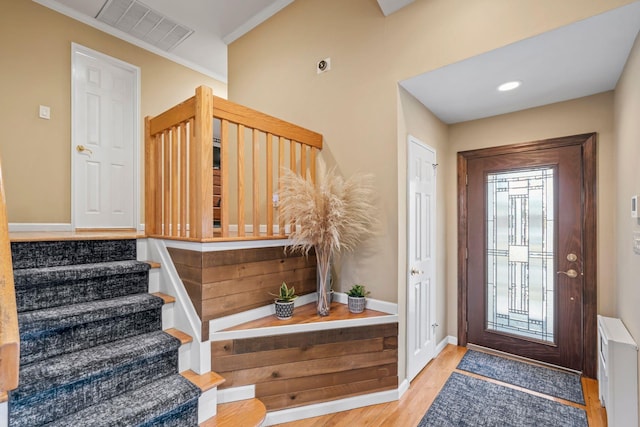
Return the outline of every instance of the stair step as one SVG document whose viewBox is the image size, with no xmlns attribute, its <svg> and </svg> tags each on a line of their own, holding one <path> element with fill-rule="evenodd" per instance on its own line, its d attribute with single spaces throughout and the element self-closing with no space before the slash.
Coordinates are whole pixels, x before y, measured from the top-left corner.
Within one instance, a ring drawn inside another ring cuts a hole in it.
<svg viewBox="0 0 640 427">
<path fill-rule="evenodd" d="M 8 401 L 8 393 L 5 391 L 0 391 L 0 403 L 3 403 Z"/>
<path fill-rule="evenodd" d="M 160 425 L 166 427 L 174 427 L 193 426 L 197 425 L 197 410 L 199 391 L 196 387 L 179 375 L 172 375 L 139 388 L 117 396 L 47 425 L 49 427 L 64 427 L 73 426 L 94 427 L 129 426 L 143 426 L 148 427 Z"/>
<path fill-rule="evenodd" d="M 174 337 L 178 339 L 182 345 L 190 343 L 194 340 L 193 339 L 190 335 L 183 332 L 175 328 L 170 328 L 166 330 L 165 331 L 165 332 Z"/>
<path fill-rule="evenodd" d="M 16 426 L 31 426 L 49 422 L 132 389 L 170 375 L 178 373 L 178 341 L 161 331 L 157 331 L 148 334 L 140 335 L 76 352 L 63 355 L 21 367 L 19 388 L 9 393 L 12 418 L 16 420 Z"/>
<path fill-rule="evenodd" d="M 202 374 L 198 374 L 192 370 L 188 370 L 180 373 L 181 375 L 188 379 L 195 385 L 199 387 L 202 392 L 207 391 L 224 383 L 225 379 L 221 376 L 213 371 Z"/>
<path fill-rule="evenodd" d="M 149 294 L 138 294 L 129 296 L 22 313 L 18 315 L 21 343 L 21 364 L 30 363 L 67 352 L 75 351 L 127 337 L 161 329 L 161 314 L 162 300 Z"/>
<path fill-rule="evenodd" d="M 161 268 L 161 264 L 159 262 L 151 261 L 147 260 L 149 261 L 143 261 L 146 263 L 150 266 L 151 269 L 154 269 Z"/>
<path fill-rule="evenodd" d="M 12 261 L 14 269 L 39 268 L 79 264 L 85 264 L 136 259 L 136 239 L 104 240 L 51 241 L 11 242 Z"/>
<path fill-rule="evenodd" d="M 164 304 L 169 304 L 174 303 L 176 302 L 176 298 L 170 295 L 162 293 L 163 292 L 154 292 L 150 294 L 160 298 L 164 301 Z"/>
<path fill-rule="evenodd" d="M 14 277 L 18 312 L 23 312 L 91 301 L 100 300 L 147 292 L 149 267 L 147 263 L 130 260 L 100 263 L 14 270 Z"/>
<path fill-rule="evenodd" d="M 260 426 L 264 422 L 266 415 L 266 409 L 263 403 L 259 399 L 250 399 L 227 403 L 218 405 L 217 415 L 206 421 L 201 423 L 199 427 L 231 427 L 240 426 L 247 427 Z"/>
</svg>

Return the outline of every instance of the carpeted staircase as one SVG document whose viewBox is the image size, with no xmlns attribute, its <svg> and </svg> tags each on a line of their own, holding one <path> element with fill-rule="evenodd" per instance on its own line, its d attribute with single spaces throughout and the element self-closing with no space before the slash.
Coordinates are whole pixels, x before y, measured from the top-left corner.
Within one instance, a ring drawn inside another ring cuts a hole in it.
<svg viewBox="0 0 640 427">
<path fill-rule="evenodd" d="M 9 425 L 18 427 L 57 426 L 197 426 L 199 389 L 178 373 L 178 353 L 180 341 L 161 330 L 162 299 L 148 294 L 148 264 L 136 261 L 136 240 L 96 240 L 90 241 L 16 242 L 11 244 L 21 342 L 20 385 L 9 394 Z"/>
</svg>

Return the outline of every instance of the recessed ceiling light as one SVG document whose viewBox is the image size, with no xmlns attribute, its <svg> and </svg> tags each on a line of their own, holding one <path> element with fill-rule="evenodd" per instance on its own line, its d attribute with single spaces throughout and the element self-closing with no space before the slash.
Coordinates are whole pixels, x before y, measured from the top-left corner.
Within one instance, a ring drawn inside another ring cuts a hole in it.
<svg viewBox="0 0 640 427">
<path fill-rule="evenodd" d="M 502 84 L 497 87 L 498 91 L 508 91 L 513 90 L 521 86 L 522 82 L 520 81 L 510 81 Z"/>
</svg>

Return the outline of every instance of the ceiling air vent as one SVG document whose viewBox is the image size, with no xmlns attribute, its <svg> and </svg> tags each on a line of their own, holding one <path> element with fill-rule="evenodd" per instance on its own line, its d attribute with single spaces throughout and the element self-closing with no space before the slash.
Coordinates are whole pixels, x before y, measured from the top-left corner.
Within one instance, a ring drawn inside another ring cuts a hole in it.
<svg viewBox="0 0 640 427">
<path fill-rule="evenodd" d="M 177 23 L 136 0 L 107 0 L 98 14 L 95 18 L 130 35 L 153 45 L 165 51 L 170 51 L 191 35 L 193 30 Z"/>
</svg>

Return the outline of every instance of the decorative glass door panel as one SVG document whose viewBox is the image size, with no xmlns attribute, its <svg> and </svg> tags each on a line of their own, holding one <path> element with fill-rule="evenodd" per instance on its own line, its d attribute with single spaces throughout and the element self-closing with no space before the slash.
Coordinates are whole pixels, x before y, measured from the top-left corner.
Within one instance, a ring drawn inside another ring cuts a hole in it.
<svg viewBox="0 0 640 427">
<path fill-rule="evenodd" d="M 554 167 L 534 169 L 491 173 L 486 174 L 486 279 L 487 329 L 554 343 L 554 255 Z"/>
</svg>

